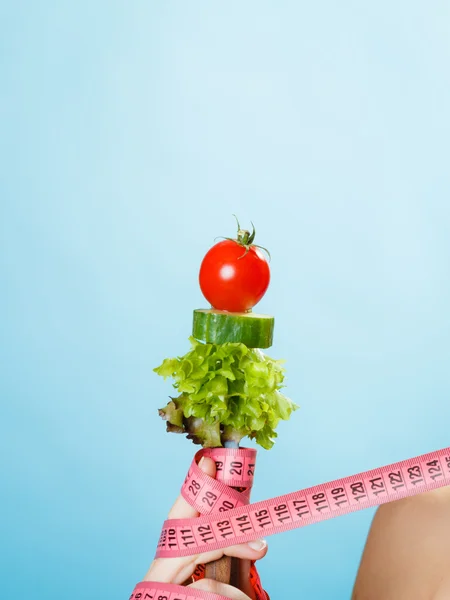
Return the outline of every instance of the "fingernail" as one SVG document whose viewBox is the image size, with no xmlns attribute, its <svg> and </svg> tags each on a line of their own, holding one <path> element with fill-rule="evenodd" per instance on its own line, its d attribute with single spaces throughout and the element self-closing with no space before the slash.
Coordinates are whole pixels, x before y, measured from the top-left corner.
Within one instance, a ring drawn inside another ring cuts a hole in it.
<svg viewBox="0 0 450 600">
<path fill-rule="evenodd" d="M 262 539 L 258 540 L 250 541 L 248 544 L 249 547 L 257 551 L 261 551 L 262 550 L 266 547 L 267 543 L 265 540 Z"/>
<path fill-rule="evenodd" d="M 200 466 L 200 469 L 205 460 L 205 458 L 206 457 L 202 456 L 198 464 L 199 468 Z"/>
</svg>

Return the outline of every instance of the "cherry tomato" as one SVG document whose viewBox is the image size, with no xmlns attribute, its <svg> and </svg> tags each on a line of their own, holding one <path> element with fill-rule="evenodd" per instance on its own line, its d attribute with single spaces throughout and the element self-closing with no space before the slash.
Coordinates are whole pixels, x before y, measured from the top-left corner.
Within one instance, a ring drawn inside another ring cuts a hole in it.
<svg viewBox="0 0 450 600">
<path fill-rule="evenodd" d="M 199 280 L 202 293 L 215 309 L 233 312 L 245 312 L 253 308 L 261 299 L 267 290 L 270 280 L 270 269 L 265 256 L 258 247 L 250 244 L 254 240 L 246 231 L 238 230 L 238 240 L 226 239 L 214 245 L 206 254 L 200 267 Z"/>
</svg>

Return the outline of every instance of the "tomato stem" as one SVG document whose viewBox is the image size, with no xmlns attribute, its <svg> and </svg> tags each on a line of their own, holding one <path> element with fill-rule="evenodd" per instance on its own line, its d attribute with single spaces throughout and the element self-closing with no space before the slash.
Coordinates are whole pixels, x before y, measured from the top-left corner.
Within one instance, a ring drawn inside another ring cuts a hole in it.
<svg viewBox="0 0 450 600">
<path fill-rule="evenodd" d="M 247 247 L 252 245 L 253 241 L 254 241 L 256 232 L 253 222 L 251 222 L 252 226 L 252 234 L 247 230 L 240 228 L 239 222 L 236 216 L 237 224 L 238 222 L 237 242 L 243 246 Z"/>
<path fill-rule="evenodd" d="M 233 214 L 236 220 L 238 228 L 236 239 L 227 237 L 216 237 L 215 240 L 222 239 L 236 242 L 241 246 L 245 248 L 245 252 L 240 258 L 246 256 L 252 246 L 259 249 L 264 250 L 267 254 L 270 261 L 271 257 L 270 252 L 264 247 L 259 245 L 253 244 L 255 238 L 256 232 L 253 222 L 251 222 L 252 226 L 252 232 L 241 228 L 237 216 Z"/>
<path fill-rule="evenodd" d="M 244 246 L 248 246 L 251 242 L 249 241 L 250 239 L 250 231 L 246 230 L 239 229 L 237 233 L 237 241 L 240 245 Z"/>
</svg>

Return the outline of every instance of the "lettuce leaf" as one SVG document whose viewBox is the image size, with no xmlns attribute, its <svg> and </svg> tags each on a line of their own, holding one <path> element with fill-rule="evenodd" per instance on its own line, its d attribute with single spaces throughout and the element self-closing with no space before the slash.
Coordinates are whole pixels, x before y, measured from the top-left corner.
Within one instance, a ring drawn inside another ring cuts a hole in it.
<svg viewBox="0 0 450 600">
<path fill-rule="evenodd" d="M 200 342 L 190 337 L 191 349 L 185 356 L 166 359 L 154 371 L 165 379 L 169 377 L 173 379 L 173 387 L 181 394 L 176 398 L 172 398 L 165 408 L 159 410 L 160 416 L 167 421 L 167 431 L 187 433 L 189 439 L 206 447 L 222 445 L 226 440 L 240 441 L 244 436 L 248 436 L 266 449 L 271 449 L 277 436 L 275 430 L 280 420 L 287 420 L 298 406 L 280 392 L 283 387 L 284 375 L 283 361 L 274 360 L 257 349 L 252 349 L 240 343 L 210 344 Z"/>
</svg>

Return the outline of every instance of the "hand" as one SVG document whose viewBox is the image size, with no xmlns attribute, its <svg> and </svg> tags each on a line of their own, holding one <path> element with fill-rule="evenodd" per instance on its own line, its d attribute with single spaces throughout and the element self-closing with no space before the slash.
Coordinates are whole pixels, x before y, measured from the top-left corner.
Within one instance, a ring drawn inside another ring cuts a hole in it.
<svg viewBox="0 0 450 600">
<path fill-rule="evenodd" d="M 143 581 L 156 581 L 181 585 L 191 578 L 197 566 L 203 564 L 220 559 L 223 555 L 244 559 L 241 566 L 245 571 L 241 580 L 249 583 L 245 587 L 245 593 L 229 585 L 223 584 L 210 579 L 205 579 L 192 583 L 188 587 L 199 589 L 220 594 L 234 600 L 254 600 L 254 595 L 249 580 L 250 561 L 258 560 L 264 557 L 267 552 L 267 545 L 265 540 L 257 540 L 244 544 L 237 545 L 226 548 L 184 557 L 170 558 L 158 558 L 153 561 Z M 199 517 L 199 514 L 180 494 L 168 515 L 168 519 L 189 518 Z M 210 458 L 204 457 L 200 460 L 199 468 L 211 477 L 215 478 L 216 470 L 215 462 Z"/>
</svg>

